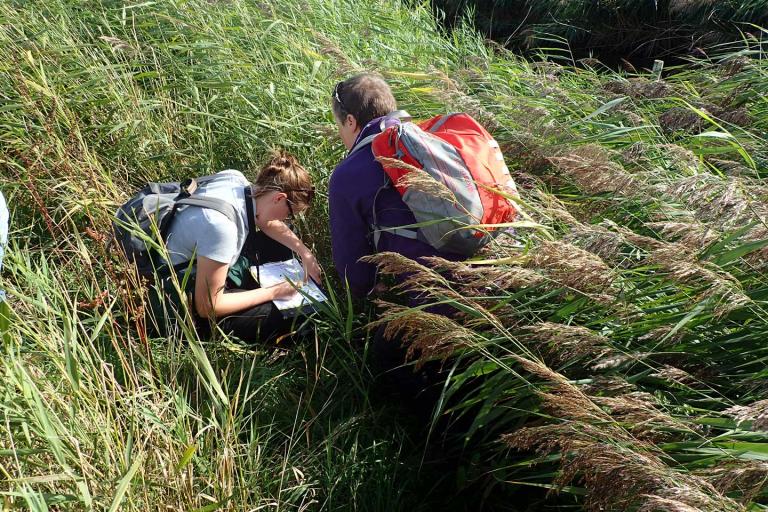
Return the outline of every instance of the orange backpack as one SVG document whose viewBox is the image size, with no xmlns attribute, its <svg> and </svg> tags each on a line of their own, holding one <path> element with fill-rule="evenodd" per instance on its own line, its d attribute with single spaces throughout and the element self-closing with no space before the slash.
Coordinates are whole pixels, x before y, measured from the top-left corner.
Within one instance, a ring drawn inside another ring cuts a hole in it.
<svg viewBox="0 0 768 512">
<path fill-rule="evenodd" d="M 417 226 L 373 226 L 375 242 L 382 231 L 425 241 L 437 250 L 471 256 L 503 230 L 492 225 L 512 222 L 517 214 L 513 203 L 498 192 L 515 195 L 517 191 L 498 144 L 488 132 L 467 113 L 455 113 L 435 117 L 422 123 L 402 122 L 362 141 L 358 146 L 371 145 L 373 153 L 415 217 Z M 430 177 L 443 185 L 437 191 L 423 180 Z M 412 175 L 420 170 L 424 171 L 423 175 Z M 398 113 L 401 118 L 408 114 Z"/>
</svg>

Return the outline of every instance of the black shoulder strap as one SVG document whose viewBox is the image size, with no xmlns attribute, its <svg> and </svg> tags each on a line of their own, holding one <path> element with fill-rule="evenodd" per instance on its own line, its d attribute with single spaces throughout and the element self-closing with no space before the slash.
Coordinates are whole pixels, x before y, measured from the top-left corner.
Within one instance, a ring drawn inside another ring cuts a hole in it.
<svg viewBox="0 0 768 512">
<path fill-rule="evenodd" d="M 249 184 L 249 186 L 244 187 L 244 193 L 247 216 L 249 231 L 251 234 L 256 232 L 254 207 L 253 200 L 252 188 Z"/>
</svg>

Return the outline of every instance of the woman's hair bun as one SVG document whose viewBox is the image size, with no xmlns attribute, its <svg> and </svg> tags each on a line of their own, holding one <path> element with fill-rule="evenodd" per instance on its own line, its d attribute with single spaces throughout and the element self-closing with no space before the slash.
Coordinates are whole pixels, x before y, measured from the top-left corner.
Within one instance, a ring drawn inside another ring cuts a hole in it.
<svg viewBox="0 0 768 512">
<path fill-rule="evenodd" d="M 300 165 L 295 156 L 281 150 L 276 150 L 271 155 L 258 174 L 255 183 L 256 195 L 272 190 L 284 191 L 288 195 L 290 200 L 301 207 L 308 207 L 311 200 L 311 194 L 306 191 L 313 189 L 310 176 L 304 167 Z"/>
</svg>

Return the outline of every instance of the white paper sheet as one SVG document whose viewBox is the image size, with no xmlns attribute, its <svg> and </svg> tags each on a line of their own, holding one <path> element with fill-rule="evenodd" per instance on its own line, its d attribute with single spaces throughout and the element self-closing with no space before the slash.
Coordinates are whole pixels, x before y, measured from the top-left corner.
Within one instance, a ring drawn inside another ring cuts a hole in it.
<svg viewBox="0 0 768 512">
<path fill-rule="evenodd" d="M 311 279 L 302 286 L 304 275 L 304 269 L 299 261 L 294 258 L 286 261 L 268 263 L 258 266 L 252 266 L 250 270 L 254 279 L 260 280 L 260 287 L 269 287 L 289 280 L 297 286 L 302 293 L 296 293 L 291 297 L 273 300 L 275 306 L 282 311 L 302 307 L 312 303 L 306 296 L 311 297 L 313 301 L 323 302 L 328 299 Z"/>
</svg>

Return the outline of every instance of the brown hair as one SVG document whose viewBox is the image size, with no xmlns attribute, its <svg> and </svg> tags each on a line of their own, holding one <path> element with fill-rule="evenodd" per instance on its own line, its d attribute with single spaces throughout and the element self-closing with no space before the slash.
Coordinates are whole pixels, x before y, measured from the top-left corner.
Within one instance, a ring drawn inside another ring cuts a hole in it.
<svg viewBox="0 0 768 512">
<path fill-rule="evenodd" d="M 276 151 L 264 165 L 259 172 L 254 183 L 254 196 L 258 197 L 269 191 L 277 191 L 284 192 L 296 208 L 303 209 L 309 207 L 314 196 L 314 187 L 309 174 L 305 168 L 299 164 L 294 156 L 282 151 Z"/>
<path fill-rule="evenodd" d="M 389 86 L 380 76 L 372 74 L 360 74 L 338 83 L 335 87 L 332 94 L 332 109 L 337 120 L 343 120 L 348 113 L 354 117 L 361 128 L 372 120 L 397 110 L 397 104 Z"/>
</svg>

